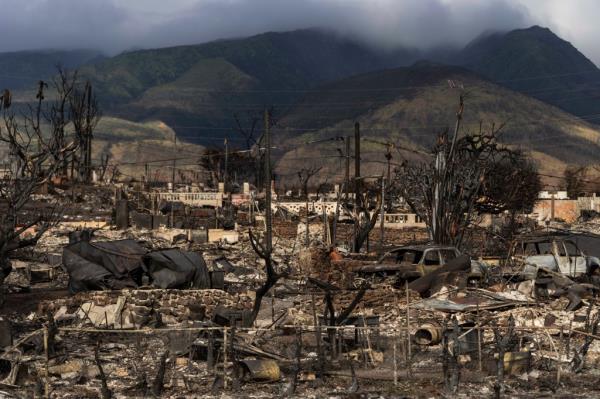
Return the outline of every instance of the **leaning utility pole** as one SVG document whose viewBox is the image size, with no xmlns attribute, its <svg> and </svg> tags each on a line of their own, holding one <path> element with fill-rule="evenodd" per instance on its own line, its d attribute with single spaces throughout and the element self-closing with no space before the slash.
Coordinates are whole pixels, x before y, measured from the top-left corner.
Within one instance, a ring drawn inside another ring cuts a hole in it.
<svg viewBox="0 0 600 399">
<path fill-rule="evenodd" d="M 272 250 L 272 215 L 271 204 L 272 200 L 271 185 L 271 148 L 270 125 L 270 117 L 269 110 L 265 109 L 264 119 L 265 129 L 265 143 L 266 147 L 265 166 L 265 178 L 266 200 L 265 221 L 266 219 L 266 230 L 265 245 L 266 255 L 270 257 Z"/>
</svg>

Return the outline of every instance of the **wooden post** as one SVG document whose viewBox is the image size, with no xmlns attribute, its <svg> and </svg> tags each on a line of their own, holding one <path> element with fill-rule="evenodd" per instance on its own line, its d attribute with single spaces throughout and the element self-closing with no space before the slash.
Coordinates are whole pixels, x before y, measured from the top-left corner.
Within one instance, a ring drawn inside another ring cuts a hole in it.
<svg viewBox="0 0 600 399">
<path fill-rule="evenodd" d="M 329 247 L 331 247 L 333 243 L 332 239 L 331 230 L 329 224 L 329 222 L 327 210 L 325 205 L 322 205 L 322 211 L 323 217 L 325 238 L 327 242 Z"/>
<path fill-rule="evenodd" d="M 340 194 L 340 192 L 338 192 L 336 200 L 335 216 L 333 222 L 332 232 L 331 247 L 333 248 L 337 246 L 337 226 L 339 215 Z"/>
<path fill-rule="evenodd" d="M 275 317 L 274 302 L 274 290 L 271 290 L 271 309 L 272 323 L 276 322 L 275 321 Z"/>
<path fill-rule="evenodd" d="M 396 386 L 398 383 L 397 362 L 397 342 L 396 337 L 394 334 L 393 341 L 393 373 L 394 385 Z"/>
<path fill-rule="evenodd" d="M 214 349 L 214 331 L 209 329 L 208 333 L 208 337 L 207 356 L 207 369 L 212 370 L 214 369 L 215 362 Z"/>
<path fill-rule="evenodd" d="M 478 338 L 478 363 L 479 371 L 482 372 L 482 353 L 481 332 L 480 316 L 479 309 L 479 303 L 477 303 L 477 306 L 476 311 L 477 309 L 476 317 L 477 321 L 476 322 Z"/>
<path fill-rule="evenodd" d="M 308 192 L 306 192 L 306 220 L 305 218 L 306 223 L 306 227 L 305 242 L 306 247 L 309 247 L 310 243 L 309 232 L 309 207 Z"/>
<path fill-rule="evenodd" d="M 43 333 L 44 357 L 45 355 L 45 384 L 44 389 L 45 387 L 44 394 L 46 399 L 50 398 L 49 375 L 49 337 L 48 326 L 44 326 Z"/>
<path fill-rule="evenodd" d="M 227 333 L 227 328 L 224 328 L 223 331 L 223 382 L 223 386 L 226 391 L 227 388 L 227 348 L 228 344 Z"/>
<path fill-rule="evenodd" d="M 407 347 L 407 371 L 409 376 L 413 375 L 412 374 L 411 365 L 411 352 L 410 329 L 410 312 L 408 282 L 408 281 L 405 282 L 406 300 L 406 325 Z"/>
<path fill-rule="evenodd" d="M 323 355 L 321 347 L 321 333 L 320 326 L 317 319 L 315 301 L 314 294 L 311 294 L 311 301 L 312 307 L 313 321 L 315 329 L 315 335 L 317 348 L 317 352 L 319 364 L 319 378 L 322 377 L 323 367 L 323 361 L 324 363 Z"/>
</svg>

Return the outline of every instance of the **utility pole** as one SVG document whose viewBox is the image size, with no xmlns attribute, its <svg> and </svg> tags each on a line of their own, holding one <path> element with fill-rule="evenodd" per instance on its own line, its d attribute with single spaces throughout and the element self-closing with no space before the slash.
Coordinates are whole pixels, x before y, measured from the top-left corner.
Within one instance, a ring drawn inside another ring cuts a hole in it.
<svg viewBox="0 0 600 399">
<path fill-rule="evenodd" d="M 86 85 L 87 99 L 86 126 L 86 140 L 85 161 L 84 159 L 86 172 L 85 177 L 85 182 L 90 184 L 91 178 L 91 162 L 92 140 L 91 115 L 92 87 L 88 81 Z"/>
<path fill-rule="evenodd" d="M 225 162 L 224 181 L 224 189 L 225 193 L 227 193 L 228 185 L 228 142 L 227 138 L 224 139 L 225 155 Z"/>
<path fill-rule="evenodd" d="M 381 193 L 382 199 L 381 197 L 380 216 L 380 227 L 381 231 L 380 244 L 380 253 L 383 254 L 384 252 L 383 247 L 384 249 L 384 234 L 385 236 L 384 229 L 384 221 L 385 205 L 384 207 L 385 201 L 385 180 L 382 176 L 381 183 Z"/>
<path fill-rule="evenodd" d="M 353 229 L 353 252 L 357 252 L 356 243 L 358 232 L 358 226 L 360 219 L 360 190 L 360 125 L 357 121 L 355 124 L 355 168 L 354 185 L 355 191 L 354 206 L 353 210 L 355 218 Z M 367 245 L 368 248 L 368 242 Z"/>
<path fill-rule="evenodd" d="M 350 181 L 349 183 L 350 159 L 350 143 L 351 137 L 349 136 L 345 136 L 345 156 L 346 160 L 345 169 L 345 197 L 346 203 L 349 199 L 349 189 Z"/>
<path fill-rule="evenodd" d="M 360 185 L 361 187 L 360 180 L 360 125 L 357 121 L 355 124 L 355 196 L 356 194 L 355 203 L 357 206 L 359 202 L 360 192 Z"/>
<path fill-rule="evenodd" d="M 175 173 L 176 167 L 177 147 L 177 138 L 175 132 L 174 134 L 174 152 L 172 168 L 172 177 L 171 181 L 172 185 L 171 188 L 171 192 L 175 192 Z"/>
<path fill-rule="evenodd" d="M 271 159 L 271 148 L 270 125 L 270 117 L 269 110 L 265 109 L 264 119 L 265 129 L 266 154 L 265 161 L 265 174 L 266 202 L 266 208 L 265 212 L 266 226 L 265 248 L 267 256 L 271 257 L 272 247 L 272 215 L 271 204 L 272 200 L 271 185 L 271 167 L 270 163 Z"/>
<path fill-rule="evenodd" d="M 387 161 L 387 186 L 389 187 L 391 183 L 391 158 L 392 160 L 391 148 L 392 144 L 388 142 L 387 145 L 387 151 L 385 157 Z"/>
<path fill-rule="evenodd" d="M 172 173 L 172 179 L 171 192 L 174 193 L 175 191 L 175 173 L 176 167 L 177 145 L 177 137 L 175 131 L 174 133 L 174 149 L 175 149 L 173 158 Z M 174 226 L 174 195 L 171 202 L 170 210 L 171 228 L 175 227 Z"/>
</svg>

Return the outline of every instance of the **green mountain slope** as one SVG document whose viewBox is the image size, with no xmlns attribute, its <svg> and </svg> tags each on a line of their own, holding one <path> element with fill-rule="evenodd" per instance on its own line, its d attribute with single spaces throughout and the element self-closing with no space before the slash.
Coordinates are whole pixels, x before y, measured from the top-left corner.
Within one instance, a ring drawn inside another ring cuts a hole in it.
<svg viewBox="0 0 600 399">
<path fill-rule="evenodd" d="M 560 38 L 548 29 L 536 26 L 526 29 L 515 30 L 507 33 L 496 33 L 480 37 L 468 45 L 454 57 L 454 62 L 483 75 L 512 89 L 522 92 L 559 107 L 578 116 L 586 116 L 600 112 L 600 70 L 570 43 Z"/>
<path fill-rule="evenodd" d="M 203 137 L 220 137 L 227 128 L 235 128 L 233 114 L 237 112 L 258 111 L 266 105 L 276 104 L 280 111 L 290 106 L 305 90 L 327 81 L 332 81 L 359 73 L 394 66 L 411 64 L 418 56 L 417 50 L 400 50 L 388 53 L 379 52 L 351 40 L 338 37 L 332 33 L 315 30 L 302 30 L 293 32 L 275 33 L 271 32 L 243 39 L 225 40 L 196 45 L 130 52 L 84 67 L 81 72 L 93 82 L 106 111 L 122 117 L 140 120 L 157 116 L 183 134 L 192 135 L 186 126 L 201 126 L 204 130 L 195 130 L 193 133 L 201 143 Z"/>
<path fill-rule="evenodd" d="M 145 172 L 147 163 L 152 178 L 170 181 L 172 174 L 173 159 L 178 158 L 175 165 L 178 171 L 189 172 L 202 170 L 197 164 L 197 162 L 204 150 L 203 146 L 179 140 L 175 143 L 175 132 L 161 121 L 156 120 L 143 123 L 137 123 L 113 117 L 102 117 L 94 133 L 93 150 L 93 161 L 97 164 L 103 154 L 110 154 L 109 165 L 117 165 L 120 173 L 126 178 L 140 179 Z"/>
<path fill-rule="evenodd" d="M 0 53 L 0 89 L 7 88 L 12 90 L 29 89 L 33 87 L 40 80 L 48 80 L 56 74 L 58 65 L 71 69 L 78 68 L 87 63 L 98 61 L 103 58 L 100 52 L 93 50 L 41 50 L 39 51 L 27 51 Z"/>
<path fill-rule="evenodd" d="M 418 151 L 430 149 L 437 134 L 447 128 L 453 130 L 460 92 L 466 93 L 464 118 L 461 133 L 478 132 L 481 122 L 484 127 L 504 125 L 501 137 L 503 143 L 529 151 L 540 163 L 540 167 L 545 173 L 560 174 L 566 163 L 598 163 L 598 143 L 600 139 L 600 129 L 581 120 L 557 108 L 490 82 L 479 76 L 462 68 L 422 63 L 415 66 L 359 75 L 323 86 L 303 99 L 280 123 L 275 138 L 278 145 L 287 150 L 279 162 L 279 174 L 284 175 L 306 164 L 324 164 L 324 173 L 340 175 L 343 162 L 337 149 L 344 147 L 338 140 L 309 145 L 303 143 L 346 135 L 353 135 L 355 121 L 360 121 L 363 139 L 363 155 L 368 173 L 381 173 L 385 166 L 384 146 L 369 141 L 391 142 L 417 151 L 401 151 L 393 154 L 396 161 L 418 158 Z"/>
</svg>

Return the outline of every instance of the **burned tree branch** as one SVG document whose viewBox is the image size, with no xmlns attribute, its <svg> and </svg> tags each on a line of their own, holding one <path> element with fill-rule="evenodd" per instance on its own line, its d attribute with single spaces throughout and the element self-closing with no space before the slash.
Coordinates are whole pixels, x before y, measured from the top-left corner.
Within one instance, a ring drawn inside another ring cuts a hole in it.
<svg viewBox="0 0 600 399">
<path fill-rule="evenodd" d="M 0 262 L 1 266 L 0 283 L 11 271 L 10 257 L 13 252 L 24 247 L 35 245 L 45 232 L 60 220 L 60 211 L 57 206 L 41 208 L 36 215 L 23 216 L 25 207 L 30 201 L 31 196 L 50 181 L 55 174 L 66 173 L 67 164 L 81 147 L 83 135 L 90 136 L 100 116 L 96 102 L 91 95 L 91 88 L 84 97 L 77 88 L 77 74 L 60 69 L 54 81 L 53 93 L 56 95 L 53 101 L 47 102 L 46 97 L 47 82 L 39 81 L 36 99 L 20 116 L 11 110 L 11 95 L 8 89 L 4 91 L 0 103 L 4 125 L 0 130 L 0 144 L 7 148 L 9 171 L 0 182 L 0 204 L 3 208 L 0 218 Z M 72 123 L 75 132 L 70 133 L 67 128 Z M 30 229 L 35 229 L 34 233 L 24 239 Z"/>
</svg>

